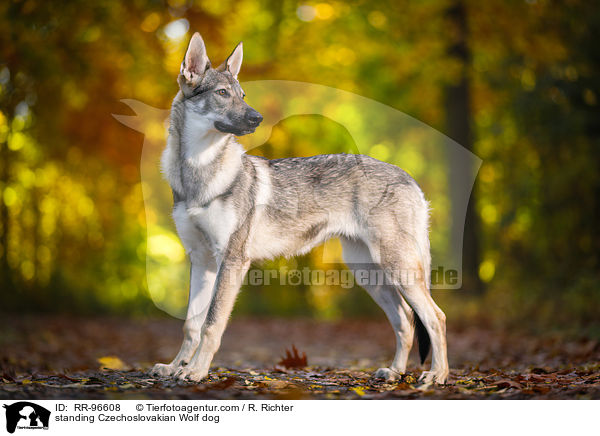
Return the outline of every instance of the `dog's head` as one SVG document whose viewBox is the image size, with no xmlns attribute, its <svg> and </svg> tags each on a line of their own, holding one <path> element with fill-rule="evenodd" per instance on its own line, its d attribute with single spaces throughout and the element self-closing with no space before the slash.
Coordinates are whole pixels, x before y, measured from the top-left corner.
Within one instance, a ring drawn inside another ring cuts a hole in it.
<svg viewBox="0 0 600 436">
<path fill-rule="evenodd" d="M 225 133 L 230 133 L 240 136 L 254 132 L 263 118 L 260 113 L 248 105 L 244 100 L 245 95 L 237 79 L 241 66 L 243 55 L 242 43 L 240 42 L 227 59 L 218 68 L 212 68 L 206 52 L 205 44 L 199 33 L 195 33 L 190 42 L 183 62 L 178 80 L 179 85 L 188 106 L 196 113 L 209 121 L 212 128 Z"/>
</svg>

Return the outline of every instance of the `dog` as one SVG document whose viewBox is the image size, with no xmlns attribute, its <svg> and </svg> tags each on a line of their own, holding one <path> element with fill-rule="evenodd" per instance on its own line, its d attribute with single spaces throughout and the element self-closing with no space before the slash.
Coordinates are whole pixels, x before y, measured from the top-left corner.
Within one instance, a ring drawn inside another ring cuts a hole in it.
<svg viewBox="0 0 600 436">
<path fill-rule="evenodd" d="M 339 237 L 342 243 L 344 260 L 353 273 L 376 266 L 385 273 L 385 280 L 363 286 L 388 317 L 396 336 L 396 353 L 390 368 L 379 368 L 374 375 L 379 379 L 396 380 L 404 373 L 416 329 L 422 364 L 432 348 L 432 369 L 421 374 L 422 383 L 445 383 L 448 375 L 445 317 L 430 295 L 429 205 L 417 183 L 401 168 L 363 155 L 353 154 L 322 155 L 271 160 L 246 154 L 234 137 L 253 133 L 263 119 L 260 113 L 248 105 L 238 79 L 244 51 L 241 42 L 220 66 L 212 68 L 202 36 L 196 32 L 190 40 L 178 78 L 179 89 L 171 108 L 169 134 L 160 165 L 174 195 L 173 216 L 178 234 L 191 263 L 189 299 L 182 348 L 170 364 L 155 364 L 150 373 L 159 376 L 174 376 L 183 380 L 200 381 L 207 377 L 212 359 L 217 351 L 244 277 L 252 261 L 303 254 L 330 238 Z"/>
</svg>

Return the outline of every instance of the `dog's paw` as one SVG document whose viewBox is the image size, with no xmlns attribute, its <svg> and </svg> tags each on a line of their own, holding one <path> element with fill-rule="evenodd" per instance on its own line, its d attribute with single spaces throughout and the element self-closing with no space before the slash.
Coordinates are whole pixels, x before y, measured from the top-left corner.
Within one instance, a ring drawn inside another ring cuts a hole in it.
<svg viewBox="0 0 600 436">
<path fill-rule="evenodd" d="M 175 367 L 171 364 L 164 364 L 158 363 L 154 365 L 154 366 L 150 371 L 150 375 L 156 376 L 167 377 L 172 375 L 176 372 L 177 368 L 178 367 Z"/>
<path fill-rule="evenodd" d="M 190 371 L 187 377 L 189 381 L 198 382 L 199 382 L 208 377 L 208 371 L 204 371 L 200 370 L 198 371 Z"/>
<path fill-rule="evenodd" d="M 448 376 L 448 370 L 444 371 L 423 371 L 418 380 L 419 383 L 423 385 L 429 385 L 434 383 L 441 384 L 445 384 Z"/>
<path fill-rule="evenodd" d="M 374 378 L 386 381 L 395 381 L 401 379 L 402 375 L 403 374 L 390 368 L 380 368 L 375 371 L 375 372 L 373 376 Z"/>
<path fill-rule="evenodd" d="M 182 367 L 175 373 L 175 377 L 182 381 L 186 381 L 199 382 L 208 376 L 208 370 L 203 370 L 199 368 L 187 367 Z"/>
</svg>

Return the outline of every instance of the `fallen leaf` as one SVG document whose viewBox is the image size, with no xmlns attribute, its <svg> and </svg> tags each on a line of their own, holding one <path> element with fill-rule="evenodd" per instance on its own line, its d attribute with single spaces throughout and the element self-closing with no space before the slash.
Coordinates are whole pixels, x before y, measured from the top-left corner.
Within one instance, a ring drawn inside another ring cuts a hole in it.
<svg viewBox="0 0 600 436">
<path fill-rule="evenodd" d="M 268 388 L 277 390 L 278 389 L 282 389 L 288 386 L 289 386 L 290 383 L 284 380 L 271 380 L 273 379 L 266 381 L 262 382 L 263 386 Z"/>
<path fill-rule="evenodd" d="M 100 364 L 101 369 L 123 370 L 127 368 L 127 366 L 119 357 L 113 356 L 106 356 L 96 359 Z"/>
<path fill-rule="evenodd" d="M 223 380 L 218 381 L 213 383 L 209 383 L 201 386 L 199 386 L 200 390 L 206 391 L 207 390 L 224 390 L 232 386 L 237 381 L 237 377 L 228 377 Z"/>
<path fill-rule="evenodd" d="M 551 391 L 550 387 L 544 386 L 533 386 L 531 389 L 534 393 L 539 394 L 546 394 Z"/>
<path fill-rule="evenodd" d="M 79 381 L 81 380 L 70 377 L 65 374 L 59 372 L 58 377 L 68 380 L 72 382 L 81 382 Z"/>
<path fill-rule="evenodd" d="M 535 374 L 529 374 L 525 376 L 524 375 L 524 380 L 533 382 L 538 383 L 542 383 L 546 381 L 545 378 Z"/>
<path fill-rule="evenodd" d="M 403 381 L 407 383 L 412 384 L 416 383 L 416 381 L 417 381 L 415 377 L 411 375 L 406 375 L 403 380 Z"/>
<path fill-rule="evenodd" d="M 306 353 L 303 352 L 301 357 L 298 352 L 298 351 L 294 345 L 292 345 L 292 352 L 286 349 L 286 356 L 280 360 L 277 364 L 286 368 L 302 368 L 307 366 L 307 360 Z"/>
<path fill-rule="evenodd" d="M 2 378 L 3 378 L 12 383 L 15 383 L 15 379 L 5 372 L 2 374 Z"/>
<path fill-rule="evenodd" d="M 352 387 L 354 388 L 350 388 L 350 390 L 355 392 L 356 394 L 360 396 L 364 396 L 365 395 L 364 388 L 362 387 Z"/>
<path fill-rule="evenodd" d="M 512 388 L 521 389 L 523 386 L 519 383 L 515 381 L 508 379 L 503 379 L 498 381 L 494 384 L 500 389 L 507 388 Z"/>
</svg>

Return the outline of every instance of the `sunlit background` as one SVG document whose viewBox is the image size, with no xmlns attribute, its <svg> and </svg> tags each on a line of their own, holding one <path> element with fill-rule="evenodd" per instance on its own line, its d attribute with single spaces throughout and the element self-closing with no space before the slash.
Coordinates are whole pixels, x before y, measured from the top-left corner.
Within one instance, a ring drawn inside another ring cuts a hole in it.
<svg viewBox="0 0 600 436">
<path fill-rule="evenodd" d="M 144 208 L 140 162 L 145 135 L 116 121 L 112 114 L 135 114 L 120 99 L 133 99 L 166 110 L 177 90 L 176 78 L 191 32 L 201 31 L 214 64 L 220 63 L 239 41 L 244 41 L 244 60 L 240 81 L 272 79 L 309 82 L 333 87 L 379 101 L 446 134 L 482 159 L 469 209 L 464 238 L 463 291 L 436 291 L 435 296 L 452 320 L 478 318 L 495 323 L 526 323 L 535 328 L 583 328 L 598 335 L 600 219 L 600 172 L 599 49 L 600 10 L 591 2 L 575 0 L 557 4 L 547 1 L 459 1 L 304 2 L 264 0 L 212 1 L 56 2 L 25 0 L 0 3 L 0 269 L 2 310 L 14 313 L 34 311 L 141 316 L 161 316 L 149 296 L 146 272 L 146 251 L 168 252 L 167 259 L 181 260 L 182 250 L 168 235 L 147 244 L 146 229 L 161 222 Z M 364 292 L 357 288 L 272 285 L 246 288 L 239 298 L 235 315 L 300 316 L 334 319 L 344 316 L 383 316 Z M 433 203 L 432 236 L 434 263 L 450 242 L 452 188 L 471 170 L 450 157 L 429 156 L 416 137 L 413 147 L 408 142 L 400 154 L 392 143 L 376 143 L 359 151 L 404 167 L 415 177 Z M 284 119 L 275 126 L 267 143 L 248 152 L 273 158 L 357 150 L 346 128 L 324 116 L 303 115 Z M 318 268 L 323 248 L 309 255 L 288 261 L 277 260 L 258 267 Z M 180 301 L 186 290 L 177 285 L 172 294 Z M 165 290 L 176 284 L 164 275 Z M 160 139 L 159 130 L 145 133 Z M 261 97 L 248 95 L 250 105 Z"/>
</svg>

